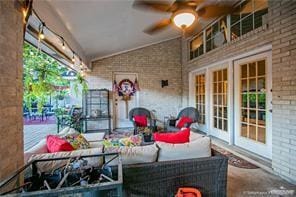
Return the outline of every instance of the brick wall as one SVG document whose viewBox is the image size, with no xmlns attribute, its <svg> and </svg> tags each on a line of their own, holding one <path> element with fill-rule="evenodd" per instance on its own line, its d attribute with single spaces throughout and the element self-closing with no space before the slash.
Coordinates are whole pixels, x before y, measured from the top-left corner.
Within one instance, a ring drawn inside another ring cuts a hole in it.
<svg viewBox="0 0 296 197">
<path fill-rule="evenodd" d="M 207 65 L 251 51 L 267 45 L 272 45 L 272 83 L 273 89 L 272 93 L 273 97 L 272 130 L 272 166 L 275 172 L 286 179 L 292 182 L 296 182 L 296 95 L 296 1 L 289 0 L 279 1 L 269 1 L 269 25 L 258 29 L 243 36 L 236 40 L 226 44 L 203 55 L 191 61 L 187 61 L 187 43 L 183 39 L 182 46 L 182 70 L 183 88 L 182 105 L 187 106 L 189 101 L 188 97 L 189 93 L 188 77 L 190 71 L 200 68 L 206 67 Z"/>
<path fill-rule="evenodd" d="M 112 89 L 112 76 L 114 72 L 128 72 L 137 73 L 141 91 L 139 93 L 139 106 L 152 110 L 156 110 L 156 115 L 159 120 L 163 120 L 163 117 L 171 114 L 175 115 L 180 108 L 181 102 L 181 44 L 180 39 L 174 39 L 168 41 L 135 50 L 100 60 L 94 61 L 92 64 L 93 69 L 91 73 L 87 74 L 87 78 L 90 88 L 106 88 L 110 90 Z M 161 80 L 168 80 L 169 86 L 162 88 L 161 85 Z"/>
<path fill-rule="evenodd" d="M 23 165 L 23 131 L 22 108 L 22 52 L 23 41 L 22 18 L 21 12 L 17 11 L 15 7 L 15 1 L 9 0 L 1 0 L 0 3 L 0 129 L 0 182 L 14 171 Z"/>
</svg>

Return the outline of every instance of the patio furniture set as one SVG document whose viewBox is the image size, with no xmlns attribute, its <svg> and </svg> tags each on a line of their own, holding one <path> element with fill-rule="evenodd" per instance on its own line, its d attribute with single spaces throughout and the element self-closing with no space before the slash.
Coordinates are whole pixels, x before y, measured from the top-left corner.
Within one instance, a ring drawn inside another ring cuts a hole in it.
<svg viewBox="0 0 296 197">
<path fill-rule="evenodd" d="M 25 152 L 25 162 L 31 164 L 39 161 L 45 164 L 36 165 L 36 172 L 41 173 L 51 172 L 55 168 L 66 165 L 60 158 L 78 158 L 81 156 L 93 157 L 101 154 L 106 154 L 103 159 L 89 160 L 90 164 L 97 168 L 104 166 L 110 166 L 115 173 L 119 165 L 118 161 L 108 154 L 119 153 L 122 165 L 122 183 L 116 182 L 116 186 L 112 187 L 112 183 L 108 188 L 113 196 L 174 196 L 180 187 L 188 187 L 197 188 L 202 194 L 202 196 L 226 196 L 227 174 L 227 158 L 219 153 L 211 149 L 211 143 L 209 137 L 190 131 L 189 127 L 192 122 L 185 122 L 183 130 L 178 131 L 157 133 L 155 123 L 152 119 L 149 110 L 142 108 L 131 109 L 129 117 L 134 124 L 134 134 L 138 135 L 140 126 L 137 123 L 139 116 L 146 116 L 147 125 L 153 132 L 155 139 L 148 143 L 143 143 L 131 146 L 106 146 L 103 133 L 82 133 L 81 135 L 88 141 L 89 145 L 87 149 L 80 149 L 69 151 L 53 152 L 49 152 L 47 141 L 44 139 L 31 149 Z M 65 191 L 70 193 L 74 191 L 84 192 L 83 188 L 88 192 L 101 190 L 99 182 L 87 182 L 86 185 L 79 185 L 75 187 L 68 187 L 64 183 L 59 190 L 53 189 L 48 192 L 44 186 L 45 194 L 53 194 Z M 188 141 L 181 143 L 169 143 L 157 140 L 155 134 L 174 135 L 179 135 L 187 132 Z M 198 119 L 198 114 L 195 108 L 186 108 L 179 113 L 177 123 L 173 125 L 171 120 L 167 123 L 168 127 L 177 125 L 181 118 L 189 116 L 195 121 Z M 68 135 L 74 131 L 72 128 L 65 128 L 57 135 L 61 137 Z M 108 177 L 113 180 L 114 177 Z M 33 191 L 38 193 L 39 191 Z"/>
</svg>

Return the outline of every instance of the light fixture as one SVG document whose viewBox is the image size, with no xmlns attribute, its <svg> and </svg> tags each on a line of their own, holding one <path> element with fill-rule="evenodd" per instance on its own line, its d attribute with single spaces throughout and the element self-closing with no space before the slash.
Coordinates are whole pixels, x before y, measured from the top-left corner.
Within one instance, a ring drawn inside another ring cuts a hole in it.
<svg viewBox="0 0 296 197">
<path fill-rule="evenodd" d="M 174 24 L 178 27 L 182 29 L 188 28 L 190 26 L 195 22 L 196 18 L 196 13 L 192 10 L 181 10 L 174 13 L 173 20 Z"/>
<path fill-rule="evenodd" d="M 72 62 L 75 63 L 75 59 L 74 55 L 75 53 L 73 51 Z"/>
<path fill-rule="evenodd" d="M 66 49 L 65 44 L 65 42 L 62 36 L 62 49 L 65 50 Z"/>
<path fill-rule="evenodd" d="M 39 30 L 39 36 L 38 34 L 39 39 L 43 39 L 42 40 L 45 38 L 44 31 L 45 24 L 43 21 L 41 25 L 40 23 Z"/>
</svg>

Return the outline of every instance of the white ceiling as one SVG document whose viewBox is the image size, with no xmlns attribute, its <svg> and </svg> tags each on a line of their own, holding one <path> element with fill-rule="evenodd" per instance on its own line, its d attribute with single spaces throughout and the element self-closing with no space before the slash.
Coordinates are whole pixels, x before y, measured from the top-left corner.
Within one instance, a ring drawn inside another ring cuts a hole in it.
<svg viewBox="0 0 296 197">
<path fill-rule="evenodd" d="M 68 29 L 90 59 L 96 59 L 147 45 L 174 38 L 181 35 L 181 32 L 174 28 L 170 28 L 158 34 L 151 36 L 143 33 L 143 29 L 163 18 L 171 16 L 154 12 L 147 12 L 140 10 L 132 9 L 133 0 L 47 0 L 51 6 L 58 14 Z"/>
</svg>

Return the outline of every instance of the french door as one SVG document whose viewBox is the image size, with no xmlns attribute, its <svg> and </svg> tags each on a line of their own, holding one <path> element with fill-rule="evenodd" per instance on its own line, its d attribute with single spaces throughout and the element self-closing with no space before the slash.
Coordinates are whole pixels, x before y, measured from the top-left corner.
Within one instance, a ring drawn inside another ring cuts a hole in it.
<svg viewBox="0 0 296 197">
<path fill-rule="evenodd" d="M 228 72 L 229 68 L 228 64 L 226 64 L 209 70 L 210 74 L 210 93 L 211 91 L 210 98 L 210 134 L 221 139 L 225 141 L 229 141 L 229 87 L 228 83 L 229 79 Z"/>
<path fill-rule="evenodd" d="M 207 128 L 206 130 L 206 74 L 204 73 L 197 73 L 195 76 L 195 103 L 194 103 L 199 113 L 199 118 L 198 122 L 199 126 L 199 130 L 206 132 Z"/>
<path fill-rule="evenodd" d="M 235 82 L 234 86 L 235 100 L 234 98 L 235 106 L 235 132 L 234 141 L 236 145 L 267 158 L 271 158 L 271 139 L 272 135 L 271 126 L 271 57 L 270 53 L 264 53 L 239 60 L 234 62 L 234 77 Z"/>
</svg>

